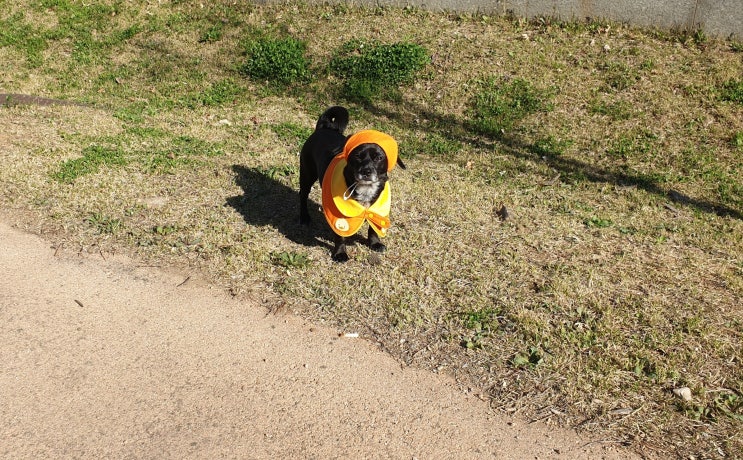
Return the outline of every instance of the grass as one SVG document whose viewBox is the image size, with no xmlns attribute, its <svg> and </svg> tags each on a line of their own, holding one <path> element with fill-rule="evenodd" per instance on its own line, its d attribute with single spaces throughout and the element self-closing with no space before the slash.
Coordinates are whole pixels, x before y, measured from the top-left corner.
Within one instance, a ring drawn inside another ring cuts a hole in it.
<svg viewBox="0 0 743 460">
<path fill-rule="evenodd" d="M 308 79 L 309 73 L 309 61 L 305 58 L 306 44 L 302 41 L 289 37 L 280 39 L 264 38 L 248 41 L 245 52 L 246 58 L 245 63 L 240 66 L 241 73 L 253 79 L 262 80 L 274 85 L 285 86 Z"/>
<path fill-rule="evenodd" d="M 474 132 L 488 136 L 499 138 L 512 130 L 517 123 L 531 115 L 538 112 L 551 110 L 550 96 L 547 92 L 534 89 L 533 85 L 523 79 L 506 80 L 489 77 L 484 81 L 475 83 L 480 88 L 471 100 L 470 127 Z"/>
<path fill-rule="evenodd" d="M 415 43 L 403 42 L 397 42 L 389 44 L 354 39 L 345 43 L 337 50 L 335 55 L 329 64 L 331 73 L 342 79 L 344 83 L 340 95 L 351 101 L 364 104 L 369 104 L 380 95 L 385 98 L 395 100 L 398 96 L 396 89 L 399 85 L 412 82 L 418 72 L 422 70 L 430 60 L 427 50 L 423 47 Z"/>
<path fill-rule="evenodd" d="M 81 101 L 90 107 L 0 107 L 0 196 L 4 217 L 59 242 L 73 239 L 92 251 L 127 252 L 150 265 L 190 267 L 236 295 L 250 297 L 254 288 L 308 319 L 362 332 L 404 363 L 454 375 L 466 387 L 478 387 L 491 396 L 493 408 L 534 418 L 543 408 L 553 409 L 550 422 L 586 429 L 652 457 L 734 457 L 741 452 L 743 299 L 743 106 L 740 102 L 740 45 L 697 34 L 645 31 L 607 23 L 540 21 L 386 8 L 361 9 L 343 5 L 253 5 L 233 2 L 140 4 L 49 0 L 0 4 L 0 63 L 1 91 Z M 298 149 L 323 109 L 341 103 L 351 110 L 350 132 L 373 127 L 396 137 L 408 169 L 391 172 L 394 205 L 387 253 L 381 258 L 360 244 L 352 245 L 342 276 L 327 252 L 333 238 L 317 212 L 310 232 L 297 225 Z M 380 70 L 392 69 L 381 87 L 358 70 L 381 77 Z M 672 390 L 690 387 L 693 400 L 683 402 Z"/>
</svg>

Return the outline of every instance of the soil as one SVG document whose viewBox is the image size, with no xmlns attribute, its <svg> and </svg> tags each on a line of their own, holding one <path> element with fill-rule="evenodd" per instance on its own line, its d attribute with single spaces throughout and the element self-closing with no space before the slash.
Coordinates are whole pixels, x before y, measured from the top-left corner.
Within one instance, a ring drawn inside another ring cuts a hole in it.
<svg viewBox="0 0 743 460">
<path fill-rule="evenodd" d="M 488 402 L 458 386 L 452 378 L 401 365 L 369 341 L 287 315 L 269 314 L 257 303 L 238 300 L 194 277 L 145 266 L 123 256 L 83 257 L 70 250 L 54 248 L 39 237 L 19 230 L 0 220 L 0 416 L 0 458 L 340 458 L 530 458 L 601 459 L 634 458 L 633 454 L 607 440 L 585 438 L 573 431 L 492 411 Z"/>
</svg>

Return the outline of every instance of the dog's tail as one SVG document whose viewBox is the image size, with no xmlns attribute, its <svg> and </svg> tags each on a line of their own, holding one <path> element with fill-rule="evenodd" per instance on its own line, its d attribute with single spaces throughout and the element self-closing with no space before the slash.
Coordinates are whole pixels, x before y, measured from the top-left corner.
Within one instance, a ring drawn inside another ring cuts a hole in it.
<svg viewBox="0 0 743 460">
<path fill-rule="evenodd" d="M 333 106 L 326 110 L 319 118 L 316 125 L 316 129 L 329 129 L 337 131 L 342 135 L 345 130 L 349 120 L 349 113 L 344 107 L 338 106 Z"/>
</svg>

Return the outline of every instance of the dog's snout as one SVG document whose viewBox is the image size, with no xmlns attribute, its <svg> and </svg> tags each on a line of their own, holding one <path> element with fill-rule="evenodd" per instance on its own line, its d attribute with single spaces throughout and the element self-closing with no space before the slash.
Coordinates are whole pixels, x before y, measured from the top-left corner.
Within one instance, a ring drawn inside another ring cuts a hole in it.
<svg viewBox="0 0 743 460">
<path fill-rule="evenodd" d="M 369 176 L 373 174 L 375 170 L 372 165 L 368 164 L 364 164 L 366 165 L 362 165 L 359 169 L 360 174 L 365 176 Z"/>
</svg>

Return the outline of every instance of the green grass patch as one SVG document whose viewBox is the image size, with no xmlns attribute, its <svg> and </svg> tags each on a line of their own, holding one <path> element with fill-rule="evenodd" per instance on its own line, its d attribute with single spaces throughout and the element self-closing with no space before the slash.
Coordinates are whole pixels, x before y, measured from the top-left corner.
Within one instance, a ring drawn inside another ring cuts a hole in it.
<svg viewBox="0 0 743 460">
<path fill-rule="evenodd" d="M 574 143 L 571 139 L 559 139 L 552 136 L 547 136 L 549 137 L 537 139 L 531 147 L 530 145 L 530 150 L 537 155 L 545 157 L 551 157 L 563 155 Z"/>
<path fill-rule="evenodd" d="M 271 129 L 277 136 L 281 142 L 295 149 L 299 149 L 307 138 L 311 135 L 314 130 L 312 127 L 303 126 L 292 123 L 281 123 L 279 124 L 271 125 Z"/>
<path fill-rule="evenodd" d="M 720 87 L 720 96 L 723 101 L 736 102 L 734 103 L 743 104 L 743 79 L 735 79 L 733 78 L 723 83 Z"/>
<path fill-rule="evenodd" d="M 739 150 L 743 150 L 743 131 L 738 131 L 733 134 L 730 140 L 730 144 L 736 149 Z"/>
<path fill-rule="evenodd" d="M 102 166 L 119 166 L 127 164 L 127 159 L 124 151 L 119 148 L 113 148 L 97 145 L 93 145 L 82 150 L 82 157 L 76 159 L 65 161 L 61 165 L 56 171 L 52 173 L 52 178 L 63 183 L 71 183 L 76 179 L 84 175 L 93 174 L 99 171 Z"/>
<path fill-rule="evenodd" d="M 401 42 L 386 44 L 373 41 L 366 41 L 355 39 L 343 44 L 336 52 L 329 65 L 330 71 L 343 80 L 342 96 L 351 101 L 362 103 L 369 103 L 380 97 L 389 99 L 398 97 L 399 93 L 397 86 L 411 83 L 430 61 L 429 52 L 423 47 L 417 44 L 408 42 Z"/>
<path fill-rule="evenodd" d="M 196 105 L 212 106 L 220 106 L 225 104 L 234 102 L 245 93 L 245 89 L 233 79 L 229 78 L 223 80 L 217 81 L 194 97 L 193 98 L 194 103 L 189 104 L 192 108 Z"/>
<path fill-rule="evenodd" d="M 199 43 L 211 43 L 216 42 L 222 39 L 224 31 L 224 27 L 220 23 L 209 26 L 206 30 L 205 29 L 202 33 L 199 39 Z"/>
<path fill-rule="evenodd" d="M 639 80 L 639 75 L 637 71 L 629 66 L 621 62 L 611 61 L 599 64 L 599 69 L 604 75 L 605 85 L 603 89 L 607 92 L 618 91 L 623 91 L 633 86 Z"/>
<path fill-rule="evenodd" d="M 281 87 L 286 87 L 293 84 L 306 82 L 310 75 L 309 70 L 310 62 L 306 55 L 306 44 L 301 40 L 289 37 L 285 38 L 261 38 L 247 41 L 244 46 L 245 61 L 239 67 L 240 72 L 244 75 L 260 82 L 264 82 Z"/>
<path fill-rule="evenodd" d="M 463 147 L 462 143 L 456 140 L 450 139 L 435 132 L 426 134 L 424 138 L 417 138 L 407 139 L 401 142 L 400 149 L 407 156 L 412 156 L 418 154 L 427 155 L 432 157 L 450 160 L 456 158 L 457 154 L 460 153 Z"/>
<path fill-rule="evenodd" d="M 540 112 L 552 110 L 551 95 L 550 91 L 538 89 L 526 80 L 518 78 L 510 79 L 491 77 L 473 84 L 479 89 L 470 101 L 469 126 L 476 133 L 499 138 L 513 130 L 519 123 L 530 115 Z"/>
<path fill-rule="evenodd" d="M 604 115 L 616 121 L 632 119 L 633 115 L 633 112 L 631 104 L 625 101 L 616 101 L 612 102 L 599 99 L 593 99 L 589 106 L 589 112 L 593 114 Z"/>
<path fill-rule="evenodd" d="M 153 151 L 140 151 L 135 154 L 143 160 L 147 171 L 161 173 L 170 173 L 176 168 L 187 165 L 191 165 L 205 158 L 223 155 L 225 151 L 217 144 L 212 143 L 190 136 L 177 136 L 169 139 Z"/>
<path fill-rule="evenodd" d="M 0 47 L 11 47 L 16 49 L 24 54 L 30 67 L 35 68 L 40 66 L 43 62 L 43 53 L 47 46 L 47 42 L 38 29 L 27 23 L 23 12 L 18 12 L 6 19 L 0 19 Z"/>
</svg>

